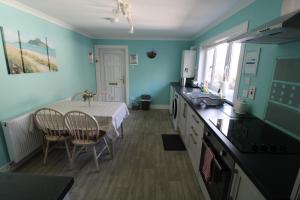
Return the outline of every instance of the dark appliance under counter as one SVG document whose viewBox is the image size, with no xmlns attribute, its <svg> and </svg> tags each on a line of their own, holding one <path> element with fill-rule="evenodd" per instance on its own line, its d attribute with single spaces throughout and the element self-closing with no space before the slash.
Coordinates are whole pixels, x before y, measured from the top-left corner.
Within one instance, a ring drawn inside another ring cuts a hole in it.
<svg viewBox="0 0 300 200">
<path fill-rule="evenodd" d="M 257 118 L 211 118 L 207 120 L 210 125 L 210 130 L 214 132 L 214 136 L 219 139 L 224 146 L 230 153 L 236 163 L 265 198 L 266 199 L 286 200 L 295 199 L 290 197 L 292 192 L 300 186 L 295 182 L 300 165 L 300 141 L 282 132 Z"/>
<path fill-rule="evenodd" d="M 234 165 L 235 163 L 233 159 L 227 151 L 214 135 L 207 130 L 209 129 L 205 128 L 204 137 L 203 135 L 202 143 L 201 158 L 200 162 L 199 171 L 205 184 L 207 190 L 210 196 L 211 200 L 223 200 L 232 199 L 231 195 L 229 191 L 231 187 L 234 175 Z M 206 180 L 202 170 L 205 163 L 205 153 L 208 148 L 213 152 L 214 156 L 211 163 L 211 176 L 209 180 Z"/>
</svg>

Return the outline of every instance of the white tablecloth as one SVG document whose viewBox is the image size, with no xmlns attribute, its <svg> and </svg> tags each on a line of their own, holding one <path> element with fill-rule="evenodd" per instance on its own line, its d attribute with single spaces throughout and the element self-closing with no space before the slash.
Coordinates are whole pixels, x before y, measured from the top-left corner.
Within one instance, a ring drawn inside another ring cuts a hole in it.
<svg viewBox="0 0 300 200">
<path fill-rule="evenodd" d="M 110 123 L 113 127 L 112 131 L 108 131 L 107 135 L 110 139 L 114 139 L 121 135 L 120 134 L 118 130 L 118 129 L 121 125 L 123 121 L 129 114 L 128 108 L 127 107 L 125 103 L 115 102 L 101 102 L 95 101 L 91 102 L 90 107 L 88 103 L 89 102 L 73 101 L 60 101 L 53 104 L 48 105 L 47 107 L 58 110 L 59 111 L 63 114 L 65 114 L 70 111 L 81 111 L 89 114 L 95 117 L 98 122 L 100 125 L 104 123 Z"/>
</svg>

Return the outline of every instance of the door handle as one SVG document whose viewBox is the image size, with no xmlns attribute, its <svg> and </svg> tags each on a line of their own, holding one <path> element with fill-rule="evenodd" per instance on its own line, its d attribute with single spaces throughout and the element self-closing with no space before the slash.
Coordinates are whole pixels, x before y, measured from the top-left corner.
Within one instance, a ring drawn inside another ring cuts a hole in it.
<svg viewBox="0 0 300 200">
<path fill-rule="evenodd" d="M 118 85 L 118 83 L 114 82 L 116 83 L 109 83 L 109 85 Z"/>
</svg>

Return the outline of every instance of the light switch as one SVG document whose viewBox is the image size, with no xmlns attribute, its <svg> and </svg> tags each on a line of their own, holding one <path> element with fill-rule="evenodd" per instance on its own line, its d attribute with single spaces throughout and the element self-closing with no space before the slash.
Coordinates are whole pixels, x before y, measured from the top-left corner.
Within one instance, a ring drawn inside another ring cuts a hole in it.
<svg viewBox="0 0 300 200">
<path fill-rule="evenodd" d="M 253 86 L 249 88 L 248 97 L 253 100 L 255 99 L 256 87 Z"/>
<path fill-rule="evenodd" d="M 244 89 L 242 94 L 243 96 L 243 97 L 247 98 L 248 96 L 248 90 L 246 89 Z"/>
<path fill-rule="evenodd" d="M 245 80 L 246 85 L 250 85 L 251 79 L 250 77 L 246 77 Z"/>
</svg>

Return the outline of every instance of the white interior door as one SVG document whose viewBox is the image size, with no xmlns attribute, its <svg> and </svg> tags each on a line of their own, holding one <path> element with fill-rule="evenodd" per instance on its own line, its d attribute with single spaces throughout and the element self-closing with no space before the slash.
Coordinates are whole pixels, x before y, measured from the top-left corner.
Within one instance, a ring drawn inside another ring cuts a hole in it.
<svg viewBox="0 0 300 200">
<path fill-rule="evenodd" d="M 100 85 L 100 87 L 98 82 L 98 85 L 96 86 L 101 88 L 101 92 L 100 96 L 102 100 L 102 101 L 106 101 L 125 102 L 125 52 L 124 50 L 116 49 L 100 49 L 99 53 L 100 63 L 100 80 L 101 78 Z"/>
</svg>

